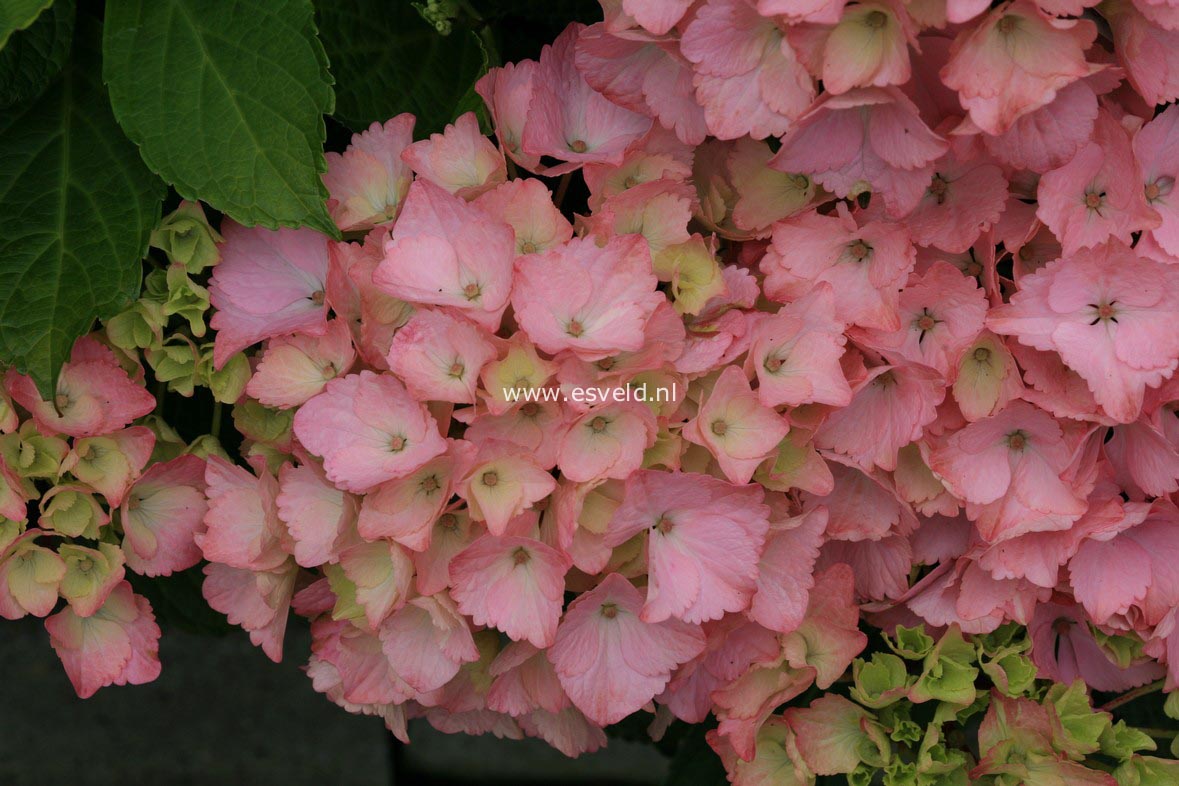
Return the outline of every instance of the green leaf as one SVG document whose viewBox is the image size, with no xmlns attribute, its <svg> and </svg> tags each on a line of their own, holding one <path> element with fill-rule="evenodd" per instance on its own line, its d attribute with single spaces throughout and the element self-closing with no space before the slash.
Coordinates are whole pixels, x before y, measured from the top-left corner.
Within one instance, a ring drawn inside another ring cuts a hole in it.
<svg viewBox="0 0 1179 786">
<path fill-rule="evenodd" d="M 69 53 L 73 37 L 75 12 L 74 0 L 60 0 L 25 30 L 15 33 L 4 48 L 0 50 L 0 108 L 5 108 L 37 97 L 61 70 Z"/>
<path fill-rule="evenodd" d="M 13 33 L 28 28 L 44 10 L 52 4 L 53 0 L 5 0 L 0 5 L 0 48 L 4 47 Z"/>
<path fill-rule="evenodd" d="M 481 105 L 472 86 L 486 70 L 489 58 L 477 33 L 459 25 L 447 36 L 440 35 L 409 2 L 388 3 L 384 0 L 356 0 L 349 2 L 322 0 L 317 5 L 321 35 L 339 85 L 335 117 L 354 131 L 362 131 L 374 122 L 383 122 L 404 111 L 417 115 L 416 134 L 421 137 L 440 130 L 459 115 Z"/>
<path fill-rule="evenodd" d="M 130 138 L 138 144 L 144 161 L 187 199 L 204 201 L 241 223 L 269 227 L 307 225 L 329 235 L 339 236 L 323 204 L 328 194 L 319 176 L 326 168 L 321 148 L 326 134 L 323 115 L 332 113 L 334 101 L 325 55 L 315 33 L 311 0 L 109 0 L 106 7 L 103 76 L 109 86 L 114 113 Z"/>
<path fill-rule="evenodd" d="M 0 279 L 0 359 L 31 375 L 47 399 L 52 393 L 59 368 L 68 357 L 75 339 L 89 330 L 95 318 L 109 318 L 129 305 L 139 293 L 142 259 L 164 195 L 163 185 L 148 171 L 112 117 L 99 76 L 98 29 L 79 29 L 70 63 L 37 100 L 0 113 Z"/>
</svg>

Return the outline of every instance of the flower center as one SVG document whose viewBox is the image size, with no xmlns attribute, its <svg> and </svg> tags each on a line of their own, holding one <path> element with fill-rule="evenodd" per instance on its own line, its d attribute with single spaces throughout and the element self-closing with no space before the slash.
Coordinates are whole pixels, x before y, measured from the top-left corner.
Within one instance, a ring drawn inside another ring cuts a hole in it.
<svg viewBox="0 0 1179 786">
<path fill-rule="evenodd" d="M 481 480 L 484 486 L 493 487 L 497 485 L 499 481 L 498 474 L 496 471 L 488 471 L 483 474 Z"/>
<path fill-rule="evenodd" d="M 766 370 L 771 373 L 777 373 L 784 364 L 784 360 L 776 355 L 767 357 L 763 365 Z"/>
<path fill-rule="evenodd" d="M 618 613 L 618 605 L 612 602 L 606 602 L 600 608 L 600 612 L 601 616 L 608 619 L 612 619 L 616 617 Z"/>
<path fill-rule="evenodd" d="M 439 526 L 449 531 L 455 531 L 458 527 L 458 518 L 453 514 L 448 513 L 440 517 L 438 521 Z"/>
<path fill-rule="evenodd" d="M 525 547 L 518 547 L 513 553 L 512 557 L 514 565 L 522 565 L 528 563 L 532 557 Z"/>
<path fill-rule="evenodd" d="M 979 363 L 985 363 L 989 362 L 992 354 L 990 349 L 985 347 L 979 347 L 974 350 L 972 355 L 974 360 Z"/>
<path fill-rule="evenodd" d="M 1011 34 L 1016 29 L 1018 21 L 1017 17 L 1013 15 L 1006 15 L 997 22 L 996 27 L 999 32 L 1005 35 Z"/>
<path fill-rule="evenodd" d="M 869 245 L 862 240 L 858 240 L 850 245 L 849 250 L 851 254 L 857 261 L 861 261 L 868 257 L 872 249 Z"/>
<path fill-rule="evenodd" d="M 1117 323 L 1117 311 L 1114 307 L 1118 301 L 1112 300 L 1107 302 L 1095 303 L 1089 304 L 1089 307 L 1094 309 L 1095 317 L 1089 324 L 1094 325 L 1101 321 L 1109 321 Z"/>
<path fill-rule="evenodd" d="M 406 447 L 406 439 L 401 436 L 393 436 L 390 441 L 390 451 L 395 453 L 400 452 Z"/>
<path fill-rule="evenodd" d="M 529 254 L 533 253 L 537 251 L 537 247 L 535 243 L 529 240 L 522 243 L 520 250 L 522 254 Z"/>
<path fill-rule="evenodd" d="M 83 573 L 89 573 L 93 566 L 93 561 L 87 557 L 78 560 L 77 565 L 78 569 Z"/>
<path fill-rule="evenodd" d="M 1073 622 L 1066 618 L 1059 618 L 1053 622 L 1052 628 L 1055 633 L 1062 636 L 1070 633 L 1073 626 Z"/>
<path fill-rule="evenodd" d="M 655 524 L 653 528 L 657 530 L 660 534 L 666 535 L 674 528 L 674 524 L 666 514 L 662 514 Z"/>
<path fill-rule="evenodd" d="M 596 433 L 602 433 L 606 428 L 608 422 L 604 417 L 596 416 L 589 424 L 592 431 Z"/>
<path fill-rule="evenodd" d="M 323 305 L 325 301 L 325 292 L 322 290 L 318 290 L 311 294 L 311 301 L 316 305 Z"/>
<path fill-rule="evenodd" d="M 924 313 L 917 321 L 917 327 L 923 332 L 931 330 L 935 327 L 936 321 L 933 316 L 928 313 Z"/>
<path fill-rule="evenodd" d="M 481 293 L 481 289 L 477 283 L 469 283 L 463 287 L 463 294 L 467 300 L 472 301 L 478 298 Z"/>
<path fill-rule="evenodd" d="M 939 174 L 935 174 L 928 189 L 929 193 L 935 197 L 938 205 L 944 204 L 948 190 L 949 182 Z"/>
<path fill-rule="evenodd" d="M 439 481 L 435 475 L 430 475 L 422 480 L 420 484 L 421 489 L 428 494 L 437 491 L 440 487 Z"/>
<path fill-rule="evenodd" d="M 588 145 L 584 140 L 576 139 L 569 143 L 569 148 L 572 152 L 580 154 L 588 151 Z"/>
<path fill-rule="evenodd" d="M 70 404 L 70 398 L 65 394 L 58 393 L 54 399 L 55 408 L 60 412 L 64 411 Z"/>
<path fill-rule="evenodd" d="M 1104 201 L 1105 192 L 1087 192 L 1084 201 L 1087 208 L 1091 210 L 1096 210 L 1101 207 Z"/>
<path fill-rule="evenodd" d="M 598 369 L 605 372 L 609 372 L 614 366 L 616 362 L 616 358 L 612 357 L 607 357 L 597 361 L 596 365 Z"/>
<path fill-rule="evenodd" d="M 711 425 L 711 430 L 714 435 L 719 436 L 723 436 L 727 433 L 728 425 L 724 420 L 715 420 Z"/>
<path fill-rule="evenodd" d="M 886 14 L 876 9 L 865 16 L 864 23 L 868 28 L 875 29 L 883 28 L 887 22 L 887 18 Z"/>
<path fill-rule="evenodd" d="M 584 326 L 577 320 L 571 320 L 567 325 L 566 331 L 568 335 L 575 337 L 580 337 L 584 332 Z"/>
<path fill-rule="evenodd" d="M 466 367 L 460 362 L 455 361 L 450 367 L 448 371 L 449 376 L 456 378 L 461 378 L 463 375 Z"/>
<path fill-rule="evenodd" d="M 1149 201 L 1154 201 L 1160 196 L 1161 190 L 1157 182 L 1153 182 L 1146 185 L 1144 190 L 1146 199 Z"/>
<path fill-rule="evenodd" d="M 536 402 L 527 402 L 521 407 L 520 411 L 522 415 L 528 418 L 534 418 L 539 413 L 540 407 Z"/>
<path fill-rule="evenodd" d="M 1014 451 L 1020 451 L 1024 450 L 1027 444 L 1027 436 L 1021 431 L 1015 431 L 1008 435 L 1007 440 L 1008 447 Z"/>
</svg>

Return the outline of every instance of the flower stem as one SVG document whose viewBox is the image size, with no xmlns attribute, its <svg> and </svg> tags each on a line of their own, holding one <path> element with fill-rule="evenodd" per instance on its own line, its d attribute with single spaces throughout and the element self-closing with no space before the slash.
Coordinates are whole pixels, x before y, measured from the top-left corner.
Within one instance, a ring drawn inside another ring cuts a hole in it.
<svg viewBox="0 0 1179 786">
<path fill-rule="evenodd" d="M 1136 688 L 1120 695 L 1098 708 L 1104 711 L 1109 711 L 1132 701 L 1142 696 L 1160 691 L 1164 685 L 1165 680 L 1158 680 L 1158 681 Z"/>
</svg>

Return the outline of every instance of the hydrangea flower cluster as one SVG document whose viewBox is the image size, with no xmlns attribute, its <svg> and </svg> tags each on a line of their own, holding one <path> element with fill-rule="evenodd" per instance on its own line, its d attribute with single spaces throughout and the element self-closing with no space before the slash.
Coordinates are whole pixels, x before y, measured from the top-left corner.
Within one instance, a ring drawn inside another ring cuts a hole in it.
<svg viewBox="0 0 1179 786">
<path fill-rule="evenodd" d="M 1179 234 L 1179 108 L 1152 109 L 1179 93 L 1178 7 L 1142 2 L 1083 3 L 919 4 L 728 0 L 636 2 L 606 2 L 604 23 L 571 26 L 536 60 L 495 68 L 479 82 L 499 145 L 482 135 L 474 113 L 416 143 L 410 115 L 375 124 L 329 161 L 330 210 L 350 242 L 333 242 L 311 231 L 227 227 L 211 286 L 216 366 L 260 341 L 240 420 L 254 471 L 209 458 L 205 598 L 277 660 L 289 608 L 311 619 L 313 685 L 350 711 L 380 714 L 400 737 L 414 715 L 445 731 L 540 736 L 571 756 L 604 745 L 603 727 L 646 709 L 657 735 L 672 719 L 719 722 L 710 739 L 737 783 L 757 783 L 789 766 L 797 781 L 888 761 L 833 759 L 809 731 L 824 723 L 874 733 L 863 712 L 834 697 L 779 716 L 776 709 L 808 689 L 832 687 L 868 642 L 858 623 L 947 631 L 936 647 L 970 649 L 1009 622 L 1028 627 L 1030 659 L 1040 677 L 1114 692 L 1179 675 L 1179 513 L 1173 496 L 1179 487 Z M 1026 725 L 1045 746 L 1028 759 L 1064 778 L 1079 757 L 1060 747 L 1043 702 L 1001 698 L 992 703 L 984 727 Z M 910 701 L 974 705 L 974 682 L 957 698 L 898 684 Z M 570 218 L 562 209 L 572 172 L 583 175 L 587 210 Z M 1013 782 L 1017 772 L 986 752 L 975 773 Z M 861 670 L 896 671 L 875 658 Z"/>
<path fill-rule="evenodd" d="M 278 661 L 290 611 L 310 619 L 312 685 L 349 711 L 379 715 L 401 739 L 412 716 L 448 732 L 540 737 L 570 756 L 602 747 L 605 727 L 644 711 L 657 737 L 674 721 L 717 721 L 708 738 L 736 784 L 810 783 L 823 774 L 893 783 L 1173 783 L 1167 763 L 1139 755 L 1154 743 L 1092 711 L 1083 687 L 1112 692 L 1179 678 L 1179 196 L 1179 108 L 1179 42 L 1179 5 L 1170 0 L 854 3 L 832 0 L 603 0 L 604 22 L 569 26 L 538 58 L 492 69 L 478 84 L 496 140 L 485 136 L 474 113 L 417 142 L 409 114 L 373 126 L 328 159 L 329 207 L 345 241 L 303 229 L 209 228 L 198 205 L 183 205 L 155 238 L 173 264 L 149 277 L 146 297 L 107 326 L 108 344 L 80 341 L 52 403 L 10 371 L 4 413 L 0 614 L 50 614 L 60 594 L 69 604 L 46 622 L 79 692 L 153 677 L 155 628 L 149 607 L 122 581 L 123 567 L 157 576 L 205 561 L 204 598 Z M 204 384 L 233 409 L 249 469 L 209 445 L 151 466 L 152 430 L 130 424 L 155 406 L 141 386 L 140 349 L 157 379 L 183 395 Z M 944 736 L 975 712 L 983 714 L 973 757 Z M 852 691 L 779 710 L 809 691 L 829 691 L 851 669 Z M 856 659 L 869 643 L 860 623 L 883 630 L 889 651 Z M 41 493 L 40 525 L 22 532 L 26 502 Z M 1120 762 L 1115 776 L 1085 761 L 1098 753 Z M 206 287 L 191 278 L 217 262 Z M 910 714 L 931 701 L 933 720 Z"/>
</svg>

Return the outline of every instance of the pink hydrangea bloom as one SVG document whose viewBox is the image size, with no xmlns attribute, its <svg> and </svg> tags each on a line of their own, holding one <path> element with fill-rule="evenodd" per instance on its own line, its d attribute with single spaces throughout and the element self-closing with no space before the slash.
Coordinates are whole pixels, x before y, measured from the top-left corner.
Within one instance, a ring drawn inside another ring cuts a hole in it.
<svg viewBox="0 0 1179 786">
<path fill-rule="evenodd" d="M 401 114 L 382 124 L 374 123 L 365 131 L 353 136 L 351 143 L 343 154 L 329 152 L 325 154 L 328 169 L 323 177 L 330 194 L 328 207 L 333 219 L 341 231 L 365 230 L 396 219 L 412 179 L 410 168 L 402 159 L 402 152 L 412 143 L 415 118 L 409 114 Z"/>
<path fill-rule="evenodd" d="M 495 349 L 480 328 L 460 317 L 451 316 L 443 312 L 424 309 L 415 313 L 393 337 L 387 358 L 390 370 L 399 376 L 412 396 L 421 400 L 474 404 L 476 398 L 475 392 L 482 366 L 496 356 Z"/>
<path fill-rule="evenodd" d="M 948 144 L 922 122 L 916 105 L 895 87 L 882 88 L 857 88 L 841 95 L 826 94 L 820 97 L 783 137 L 781 147 L 770 165 L 783 172 L 809 172 L 816 181 L 840 197 L 855 196 L 865 192 L 879 192 L 891 217 L 902 217 L 916 207 L 931 182 L 933 163 L 947 151 Z"/>
<path fill-rule="evenodd" d="M 988 327 L 997 333 L 1015 336 L 1019 342 L 1039 350 L 1058 352 L 1065 365 L 1081 376 L 1102 408 L 1117 421 L 1129 423 L 1138 418 L 1146 388 L 1157 387 L 1179 367 L 1179 334 L 1173 329 L 1179 306 L 1179 269 L 1143 258 L 1116 242 L 1091 250 L 1083 250 L 1069 258 L 1052 263 L 1021 281 L 1021 287 L 1008 304 L 993 309 L 988 317 Z"/>
<path fill-rule="evenodd" d="M 1159 214 L 1147 203 L 1141 170 L 1133 155 L 1129 135 L 1108 112 L 1099 112 L 1094 128 L 1093 138 L 1064 166 L 1046 173 L 1041 179 L 1037 191 L 1038 202 L 1037 217 L 1060 238 L 1064 255 L 1069 256 L 1079 249 L 1093 247 L 1111 238 L 1130 244 L 1133 233 L 1159 226 Z"/>
<path fill-rule="evenodd" d="M 721 139 L 735 139 L 748 134 L 756 139 L 780 135 L 789 129 L 792 121 L 803 113 L 814 98 L 814 85 L 791 45 L 773 19 L 761 16 L 751 2 L 744 0 L 707 0 L 682 32 L 681 52 L 694 65 L 697 102 L 703 107 L 709 133 Z"/>
<path fill-rule="evenodd" d="M 214 347 L 214 365 L 219 368 L 235 353 L 264 339 L 291 333 L 323 334 L 327 328 L 325 294 L 328 265 L 328 238 L 308 228 L 271 230 L 260 227 L 247 228 L 226 220 L 220 229 L 225 241 L 220 250 L 221 260 L 214 270 L 209 289 L 210 302 L 216 311 L 209 324 L 216 332 Z"/>
<path fill-rule="evenodd" d="M 275 500 L 279 518 L 285 524 L 293 542 L 293 556 L 300 566 L 310 568 L 338 560 L 342 550 L 354 542 L 358 506 L 355 498 L 332 485 L 318 464 L 311 462 L 301 465 L 286 464 L 278 471 L 279 490 Z"/>
<path fill-rule="evenodd" d="M 204 526 L 203 520 L 208 507 L 206 499 L 205 462 L 197 456 L 188 455 L 153 465 L 135 482 L 119 510 L 124 533 L 122 547 L 129 569 L 147 576 L 165 575 L 191 567 L 201 560 L 202 552 L 194 537 Z"/>
<path fill-rule="evenodd" d="M 431 134 L 428 139 L 411 144 L 401 153 L 401 157 L 421 179 L 427 180 L 460 197 L 470 200 L 506 181 L 506 166 L 503 154 L 481 133 L 475 112 L 466 112 L 440 133 Z"/>
<path fill-rule="evenodd" d="M 245 571 L 277 569 L 287 561 L 285 541 L 289 536 L 278 515 L 275 499 L 279 491 L 277 480 L 265 468 L 256 476 L 216 455 L 211 455 L 206 462 L 204 475 L 208 504 L 204 519 L 205 531 L 196 531 L 193 538 L 207 560 Z"/>
<path fill-rule="evenodd" d="M 210 607 L 226 615 L 228 621 L 247 631 L 253 644 L 261 648 L 268 658 L 276 663 L 282 660 L 284 638 L 298 567 L 293 561 L 289 559 L 276 568 L 267 570 L 253 570 L 233 567 L 219 562 L 212 562 L 204 567 L 205 578 L 201 593 Z"/>
<path fill-rule="evenodd" d="M 931 456 L 931 468 L 954 494 L 968 503 L 968 513 L 976 522 L 980 535 L 988 542 L 996 542 L 1034 531 L 1066 529 L 1086 511 L 1086 500 L 1062 477 L 1072 461 L 1073 453 L 1056 421 L 1044 412 L 1024 402 L 1014 402 L 994 417 L 980 420 L 953 434 Z"/>
<path fill-rule="evenodd" d="M 447 307 L 460 311 L 478 323 L 493 329 L 497 327 L 511 291 L 511 266 L 515 253 L 512 228 L 427 181 L 417 180 L 411 187 L 400 218 L 385 247 L 385 257 L 372 275 L 373 284 L 382 291 L 406 301 Z"/>
<path fill-rule="evenodd" d="M 1051 102 L 1059 90 L 1093 71 L 1084 54 L 1096 37 L 1096 26 L 1088 20 L 1067 20 L 1051 18 L 1029 0 L 1017 0 L 993 10 L 977 27 L 962 31 L 954 42 L 950 60 L 940 73 L 945 84 L 957 91 L 974 124 L 987 133 L 1000 134 L 1009 129 L 1017 118 Z"/>
<path fill-rule="evenodd" d="M 1134 137 L 1133 144 L 1134 153 L 1142 172 L 1143 192 L 1149 206 L 1159 215 L 1161 223 L 1150 230 L 1150 235 L 1161 248 L 1173 257 L 1179 257 L 1179 193 L 1176 189 L 1176 182 L 1179 178 L 1179 109 L 1172 105 L 1142 127 Z"/>
<path fill-rule="evenodd" d="M 482 194 L 476 201 L 476 205 L 513 228 L 517 255 L 548 251 L 568 241 L 573 236 L 573 227 L 552 202 L 553 196 L 541 180 L 529 178 L 510 180 Z"/>
<path fill-rule="evenodd" d="M 826 93 L 839 94 L 857 87 L 900 85 L 909 81 L 911 75 L 909 44 L 915 43 L 916 28 L 904 6 L 884 0 L 880 2 L 857 4 L 845 9 L 837 24 L 830 26 L 799 25 L 788 29 L 787 39 L 799 52 L 800 58 L 816 78 L 821 79 Z"/>
<path fill-rule="evenodd" d="M 158 642 L 161 634 L 148 601 L 132 591 L 130 584 L 124 581 L 117 586 L 100 609 L 88 617 L 80 617 L 70 606 L 45 620 L 51 645 L 57 653 L 79 698 L 89 698 L 100 688 L 110 685 L 143 684 L 155 680 L 160 674 L 161 666 L 158 656 Z"/>
<path fill-rule="evenodd" d="M 550 168 L 546 173 L 553 175 L 571 171 L 588 162 L 620 163 L 627 148 L 649 130 L 652 122 L 649 118 L 617 105 L 592 89 L 578 70 L 575 61 L 576 40 L 584 26 L 572 23 L 552 44 L 543 48 L 532 81 L 532 92 L 521 140 L 522 151 L 531 156 L 550 156 L 566 163 Z"/>
<path fill-rule="evenodd" d="M 539 649 L 553 645 L 562 608 L 565 588 L 564 576 L 572 564 L 570 558 L 540 541 L 519 537 L 495 537 L 487 535 L 477 540 L 450 560 L 451 592 L 461 612 L 471 616 L 475 624 L 495 626 L 515 641 L 526 640 Z"/>
<path fill-rule="evenodd" d="M 29 411 L 39 430 L 47 434 L 64 434 L 75 437 L 89 437 L 108 433 L 124 427 L 133 420 L 149 413 L 155 408 L 154 397 L 141 386 L 132 381 L 121 367 L 111 350 L 88 337 L 83 337 L 74 344 L 70 360 L 61 367 L 53 402 L 43 401 L 32 379 L 9 368 L 5 376 L 5 387 L 15 402 Z"/>
<path fill-rule="evenodd" d="M 645 239 L 634 235 L 614 237 L 600 247 L 591 239 L 577 239 L 549 252 L 521 257 L 516 261 L 516 279 L 512 293 L 514 311 L 521 328 L 537 347 L 551 354 L 569 349 L 592 360 L 622 351 L 636 351 L 644 345 L 644 326 L 663 297 L 654 290 L 657 284 Z"/>
<path fill-rule="evenodd" d="M 722 373 L 706 399 L 700 406 L 697 416 L 685 425 L 682 432 L 685 439 L 706 448 L 716 459 L 725 475 L 733 483 L 744 484 L 749 482 L 758 466 L 771 455 L 789 430 L 788 420 L 763 404 L 752 390 L 744 373 L 738 366 L 728 366 Z"/>
<path fill-rule="evenodd" d="M 531 60 L 523 60 L 516 63 L 508 63 L 501 67 L 492 68 L 475 83 L 475 90 L 482 97 L 490 112 L 499 144 L 513 161 L 531 172 L 539 168 L 539 156 L 524 153 L 521 146 L 523 134 L 532 95 L 534 77 L 538 63 Z"/>
<path fill-rule="evenodd" d="M 923 275 L 911 277 L 899 300 L 900 328 L 888 333 L 877 330 L 855 330 L 850 334 L 860 344 L 877 350 L 889 357 L 925 365 L 937 370 L 946 380 L 954 378 L 961 356 L 983 329 L 987 308 L 984 292 L 973 279 L 965 276 L 949 263 L 937 261 Z"/>
<path fill-rule="evenodd" d="M 666 686 L 675 667 L 693 658 L 705 648 L 705 638 L 699 627 L 674 619 L 651 622 L 642 619 L 643 600 L 640 592 L 621 575 L 612 572 L 594 589 L 579 596 L 569 607 L 557 631 L 554 645 L 547 651 L 559 680 L 574 705 L 592 721 L 601 725 L 613 723 L 640 709 Z"/>
<path fill-rule="evenodd" d="M 301 334 L 281 336 L 270 340 L 246 387 L 246 393 L 268 407 L 289 408 L 299 406 L 322 391 L 329 381 L 348 372 L 357 357 L 348 326 L 342 319 L 328 321 L 326 331 L 320 336 Z"/>
<path fill-rule="evenodd" d="M 827 282 L 839 296 L 835 301 L 835 316 L 844 322 L 870 328 L 895 331 L 900 325 L 898 295 L 915 263 L 915 252 L 903 225 L 870 222 L 859 227 L 844 205 L 839 205 L 837 214 L 829 216 L 811 212 L 790 218 L 775 226 L 772 244 L 759 265 L 766 276 L 765 291 L 767 296 L 782 302 L 796 301 L 819 282 Z"/>
<path fill-rule="evenodd" d="M 633 111 L 652 116 L 662 127 L 671 131 L 685 144 L 700 144 L 708 134 L 705 111 L 696 101 L 691 64 L 683 57 L 675 43 L 667 40 L 652 39 L 635 31 L 612 31 L 606 26 L 596 24 L 582 30 L 577 39 L 576 60 L 579 71 L 593 88 L 615 103 Z"/>
<path fill-rule="evenodd" d="M 645 451 L 653 446 L 656 440 L 657 425 L 655 417 L 650 408 L 639 402 L 621 402 L 590 409 L 570 424 L 561 441 L 557 463 L 564 477 L 575 482 L 589 482 L 608 478 L 625 479 L 642 465 Z"/>
<path fill-rule="evenodd" d="M 294 421 L 294 431 L 300 442 L 314 454 L 323 458 L 325 472 L 332 482 L 349 491 L 364 492 L 382 482 L 407 475 L 446 450 L 446 444 L 439 432 L 435 421 L 423 404 L 413 398 L 395 377 L 363 371 L 331 381 L 324 390 L 297 411 Z"/>
<path fill-rule="evenodd" d="M 815 442 L 818 447 L 831 450 L 846 456 L 858 466 L 868 469 L 874 466 L 887 471 L 895 470 L 899 449 L 920 438 L 926 429 L 937 417 L 937 408 L 945 396 L 944 380 L 935 370 L 912 362 L 874 367 L 863 380 L 853 388 L 853 397 L 848 406 L 832 413 L 816 433 Z"/>
<path fill-rule="evenodd" d="M 768 529 L 768 508 L 763 504 L 764 492 L 757 486 L 738 486 L 703 475 L 639 470 L 628 479 L 623 501 L 610 520 L 606 543 L 614 548 L 640 532 L 648 531 L 649 570 L 647 598 L 642 608 L 643 621 L 658 622 L 673 616 L 694 623 L 720 618 L 725 613 L 747 609 L 756 587 L 757 563 Z"/>
<path fill-rule="evenodd" d="M 836 319 L 834 290 L 828 282 L 819 282 L 811 292 L 786 305 L 775 314 L 759 320 L 752 328 L 747 367 L 751 366 L 758 379 L 757 395 L 761 403 L 769 407 L 815 403 L 843 406 L 850 402 L 852 394 L 839 361 L 844 352 L 846 323 Z"/>
</svg>

